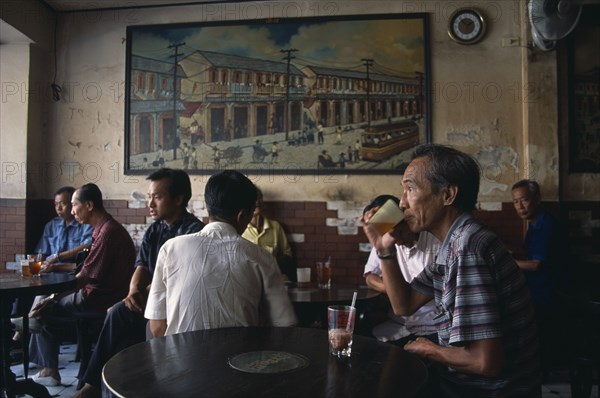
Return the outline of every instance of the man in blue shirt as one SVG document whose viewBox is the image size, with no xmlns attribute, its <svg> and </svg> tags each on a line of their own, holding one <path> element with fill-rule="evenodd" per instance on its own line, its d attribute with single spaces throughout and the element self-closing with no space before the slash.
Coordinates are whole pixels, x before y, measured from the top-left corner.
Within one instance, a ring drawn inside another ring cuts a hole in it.
<svg viewBox="0 0 600 398">
<path fill-rule="evenodd" d="M 87 224 L 79 224 L 71 213 L 71 198 L 75 188 L 67 186 L 57 190 L 54 195 L 54 205 L 57 216 L 48 222 L 45 226 L 43 234 L 36 247 L 35 253 L 41 253 L 46 260 L 42 266 L 41 272 L 62 271 L 69 271 L 74 268 L 75 260 L 77 253 L 87 247 L 91 244 L 93 228 Z"/>
<path fill-rule="evenodd" d="M 146 325 L 147 321 L 144 317 L 144 312 L 159 250 L 166 241 L 176 236 L 199 232 L 204 227 L 203 223 L 190 213 L 186 209 L 192 193 L 190 179 L 185 171 L 163 168 L 154 172 L 147 177 L 150 182 L 148 193 L 148 205 L 150 216 L 154 221 L 146 231 L 135 264 L 135 270 L 131 280 L 128 296 L 112 307 L 109 311 L 86 371 L 81 380 L 86 383 L 81 390 L 76 393 L 74 397 L 101 397 L 101 372 L 104 364 L 116 353 L 136 343 L 144 341 L 146 337 Z"/>
<path fill-rule="evenodd" d="M 560 229 L 556 220 L 546 211 L 541 207 L 541 196 L 539 184 L 535 181 L 529 180 L 521 180 L 513 185 L 511 190 L 514 206 L 518 216 L 529 224 L 524 243 L 527 258 L 517 260 L 517 265 L 524 272 L 531 295 L 535 305 L 536 315 L 540 337 L 542 358 L 542 370 L 547 373 L 550 364 L 557 356 L 555 350 L 551 349 L 556 329 L 554 322 L 557 321 L 554 314 L 555 306 L 555 291 L 560 281 L 568 284 L 568 278 L 561 270 L 568 247 L 566 240 L 561 238 Z"/>
</svg>

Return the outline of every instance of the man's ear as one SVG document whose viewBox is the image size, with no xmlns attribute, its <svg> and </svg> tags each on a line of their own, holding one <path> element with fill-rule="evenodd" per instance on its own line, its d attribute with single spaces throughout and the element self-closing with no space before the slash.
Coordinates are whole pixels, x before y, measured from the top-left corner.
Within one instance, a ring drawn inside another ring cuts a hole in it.
<svg viewBox="0 0 600 398">
<path fill-rule="evenodd" d="M 443 191 L 444 206 L 451 206 L 454 202 L 458 193 L 458 188 L 456 185 L 452 185 L 448 187 L 446 187 Z"/>
<path fill-rule="evenodd" d="M 93 201 L 90 200 L 85 202 L 85 207 L 86 205 L 87 210 L 91 212 L 94 209 L 94 205 Z"/>
<path fill-rule="evenodd" d="M 237 214 L 236 217 L 236 222 L 238 226 L 242 229 L 242 233 L 244 231 L 252 218 L 253 214 L 253 212 L 249 212 L 245 209 L 240 209 Z"/>
<path fill-rule="evenodd" d="M 183 203 L 183 195 L 179 195 L 175 198 L 175 202 L 178 207 L 181 207 Z"/>
</svg>

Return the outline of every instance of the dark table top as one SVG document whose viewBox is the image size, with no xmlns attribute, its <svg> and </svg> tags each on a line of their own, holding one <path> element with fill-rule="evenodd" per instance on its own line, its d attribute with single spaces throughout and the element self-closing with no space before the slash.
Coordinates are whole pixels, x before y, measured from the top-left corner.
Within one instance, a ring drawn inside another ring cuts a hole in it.
<svg viewBox="0 0 600 398">
<path fill-rule="evenodd" d="M 155 339 L 129 347 L 109 360 L 103 370 L 103 381 L 111 392 L 120 397 L 341 397 L 360 397 L 415 396 L 427 380 L 427 369 L 419 358 L 396 346 L 361 336 L 354 336 L 351 358 L 342 359 L 329 355 L 327 331 L 307 328 L 250 327 L 205 330 L 172 335 Z M 280 351 L 302 355 L 310 361 L 307 367 L 279 374 L 259 374 L 247 373 L 231 368 L 227 361 L 239 354 L 261 350 Z"/>
<path fill-rule="evenodd" d="M 336 305 L 340 304 L 347 305 L 351 305 L 354 291 L 357 291 L 357 300 L 364 300 L 374 298 L 382 294 L 365 286 L 341 285 L 332 285 L 330 289 L 320 289 L 313 285 L 311 287 L 301 288 L 292 285 L 288 287 L 288 293 L 290 298 L 293 303 L 320 303 L 330 305 Z"/>
<path fill-rule="evenodd" d="M 76 280 L 75 276 L 69 273 L 44 273 L 37 277 L 23 277 L 17 274 L 0 274 L 0 294 L 3 299 L 10 299 L 19 297 L 40 295 L 64 291 L 76 288 Z"/>
</svg>

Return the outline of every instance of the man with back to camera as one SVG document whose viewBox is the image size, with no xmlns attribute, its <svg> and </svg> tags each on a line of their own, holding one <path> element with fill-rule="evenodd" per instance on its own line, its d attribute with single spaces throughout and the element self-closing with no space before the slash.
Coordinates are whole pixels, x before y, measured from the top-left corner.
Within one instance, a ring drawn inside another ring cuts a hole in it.
<svg viewBox="0 0 600 398">
<path fill-rule="evenodd" d="M 150 182 L 148 190 L 148 207 L 150 216 L 154 221 L 145 232 L 135 264 L 135 270 L 131 280 L 127 297 L 113 306 L 109 311 L 86 371 L 82 379 L 86 384 L 75 394 L 73 398 L 101 397 L 101 372 L 104 365 L 111 357 L 125 348 L 145 340 L 147 320 L 143 316 L 159 250 L 166 241 L 174 237 L 200 231 L 205 225 L 186 210 L 189 201 L 192 195 L 191 182 L 186 172 L 182 170 L 163 168 L 150 174 L 147 178 Z"/>
<path fill-rule="evenodd" d="M 129 234 L 123 226 L 115 220 L 104 208 L 101 192 L 97 185 L 91 183 L 84 185 L 75 191 L 71 199 L 72 213 L 78 222 L 91 225 L 94 229 L 91 247 L 81 269 L 76 276 L 78 290 L 50 295 L 32 309 L 30 316 L 42 318 L 44 325 L 41 331 L 32 335 L 30 344 L 31 360 L 44 368 L 32 378 L 35 382 L 47 386 L 58 386 L 61 380 L 58 365 L 58 358 L 60 341 L 57 337 L 58 328 L 65 318 L 77 318 L 92 314 L 105 314 L 107 309 L 121 299 L 127 294 L 127 286 L 132 274 L 132 265 L 135 258 L 135 247 Z"/>
<path fill-rule="evenodd" d="M 373 326 L 372 335 L 380 341 L 389 342 L 402 346 L 410 340 L 418 336 L 424 336 L 437 341 L 437 327 L 435 323 L 435 304 L 433 300 L 419 308 L 412 316 L 396 316 L 390 310 L 386 320 Z M 396 229 L 396 253 L 401 272 L 409 284 L 421 271 L 427 265 L 433 261 L 441 243 L 433 235 L 424 231 L 417 234 L 410 231 L 405 222 L 402 228 Z M 364 268 L 364 275 L 366 283 L 373 290 L 386 294 L 385 285 L 382 278 L 381 262 L 377 257 L 376 251 L 373 247 Z M 400 200 L 392 195 L 380 195 L 364 208 L 363 214 L 372 209 L 381 207 L 386 201 L 391 200 L 399 206 Z M 386 303 L 386 311 L 390 304 Z"/>
<path fill-rule="evenodd" d="M 227 170 L 212 175 L 206 184 L 204 197 L 209 215 L 209 224 L 200 232 L 174 238 L 165 243 L 160 250 L 144 316 L 150 320 L 151 333 L 156 337 L 189 331 L 224 327 L 269 325 L 280 326 L 293 326 L 296 322 L 296 317 L 275 259 L 263 249 L 240 236 L 252 218 L 257 197 L 256 188 L 249 179 L 237 171 Z"/>
<path fill-rule="evenodd" d="M 536 181 L 528 180 L 521 180 L 513 185 L 511 191 L 514 206 L 518 216 L 529 224 L 524 243 L 524 247 L 527 255 L 526 259 L 516 259 L 517 265 L 523 270 L 535 307 L 539 334 L 541 339 L 542 367 L 545 372 L 549 371 L 550 364 L 559 356 L 553 345 L 553 341 L 557 336 L 557 329 L 554 323 L 559 321 L 554 314 L 556 306 L 556 300 L 555 293 L 560 281 L 566 285 L 570 282 L 561 268 L 566 256 L 562 253 L 568 252 L 568 244 L 560 235 L 560 229 L 556 220 L 546 211 L 541 207 L 541 194 L 539 185 Z"/>
<path fill-rule="evenodd" d="M 292 250 L 287 239 L 285 232 L 279 222 L 267 218 L 262 212 L 264 206 L 263 195 L 261 190 L 257 188 L 257 197 L 256 206 L 251 221 L 241 236 L 248 240 L 258 245 L 274 256 L 283 275 L 290 280 L 296 280 L 296 271 L 293 263 L 292 254 Z"/>
<path fill-rule="evenodd" d="M 470 397 L 541 396 L 541 376 L 539 366 L 536 328 L 533 319 L 534 311 L 524 277 L 511 256 L 497 236 L 482 226 L 471 213 L 475 208 L 479 188 L 480 168 L 473 158 L 455 149 L 439 145 L 428 144 L 417 147 L 402 179 L 403 193 L 400 206 L 404 211 L 406 221 L 412 232 L 428 231 L 443 242 L 434 263 L 427 266 L 409 285 L 401 274 L 395 254 L 395 238 L 389 232 L 382 236 L 371 226 L 366 223 L 377 209 L 373 209 L 363 217 L 365 232 L 382 262 L 383 278 L 394 312 L 398 315 L 410 315 L 434 296 L 438 310 L 437 320 L 439 345 L 421 337 L 405 345 L 404 349 L 432 361 L 439 377 L 438 390 L 431 396 Z"/>
</svg>

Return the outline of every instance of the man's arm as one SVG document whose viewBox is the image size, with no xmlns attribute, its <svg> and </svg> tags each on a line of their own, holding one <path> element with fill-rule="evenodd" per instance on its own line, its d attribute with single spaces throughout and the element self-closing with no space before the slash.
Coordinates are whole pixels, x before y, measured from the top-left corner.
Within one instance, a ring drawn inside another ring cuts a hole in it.
<svg viewBox="0 0 600 398">
<path fill-rule="evenodd" d="M 384 286 L 389 298 L 394 314 L 400 316 L 408 316 L 413 314 L 421 307 L 433 298 L 411 288 L 400 269 L 396 256 L 390 259 L 381 259 Z"/>
<path fill-rule="evenodd" d="M 425 338 L 420 337 L 415 340 L 408 343 L 404 346 L 405 350 L 426 358 L 432 361 L 446 365 L 460 372 L 475 374 L 487 377 L 498 377 L 502 371 L 505 365 L 505 357 L 501 339 L 487 339 L 470 342 L 462 347 L 444 347 L 437 345 Z"/>
<path fill-rule="evenodd" d="M 382 271 L 382 276 L 386 291 L 394 312 L 397 316 L 406 316 L 414 314 L 419 308 L 431 300 L 432 297 L 424 294 L 412 289 L 405 279 L 402 273 L 397 260 L 397 255 L 396 244 L 404 244 L 397 239 L 401 234 L 394 231 L 382 235 L 381 236 L 373 226 L 368 224 L 368 221 L 379 208 L 374 208 L 365 213 L 361 219 L 364 231 L 372 246 L 379 255 L 389 258 L 380 259 Z M 395 228 L 407 228 L 406 223 L 401 223 Z"/>
<path fill-rule="evenodd" d="M 541 261 L 539 260 L 515 260 L 519 268 L 524 271 L 530 272 L 537 271 L 541 265 Z"/>
<path fill-rule="evenodd" d="M 380 276 L 373 273 L 370 273 L 366 275 L 365 279 L 367 286 L 373 290 L 383 293 L 386 293 L 385 286 L 383 282 L 383 280 Z"/>
<path fill-rule="evenodd" d="M 164 336 L 166 331 L 167 325 L 166 319 L 162 319 L 164 320 L 149 320 L 149 327 L 153 337 L 162 337 Z"/>
<path fill-rule="evenodd" d="M 152 277 L 147 267 L 143 266 L 137 266 L 130 282 L 129 293 L 123 300 L 127 308 L 132 311 L 135 312 L 143 313 L 146 303 L 152 280 Z"/>
</svg>

